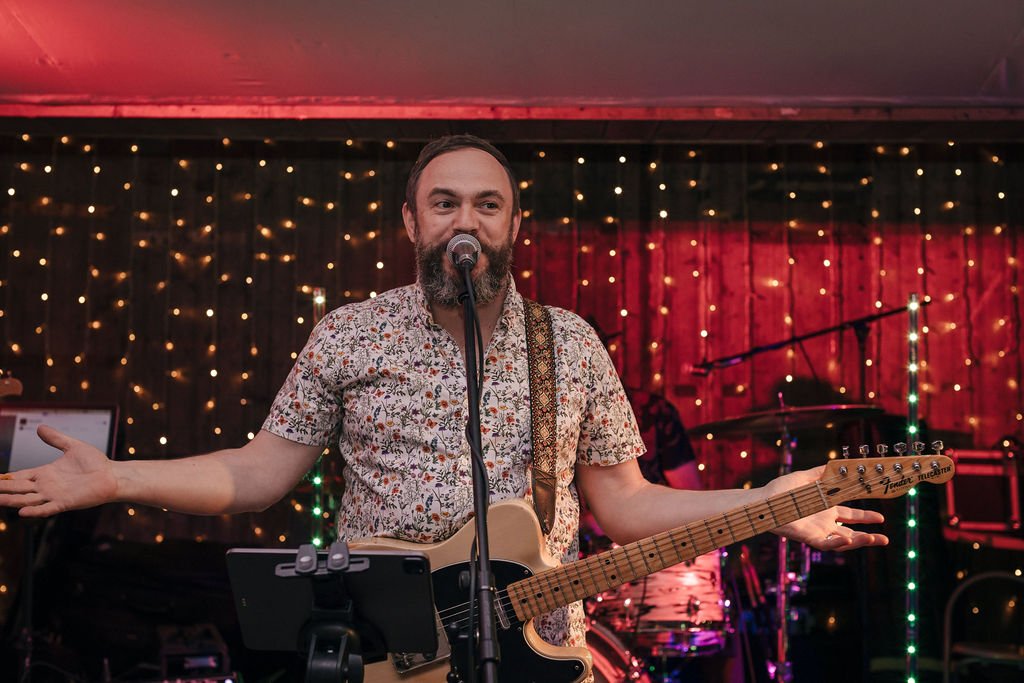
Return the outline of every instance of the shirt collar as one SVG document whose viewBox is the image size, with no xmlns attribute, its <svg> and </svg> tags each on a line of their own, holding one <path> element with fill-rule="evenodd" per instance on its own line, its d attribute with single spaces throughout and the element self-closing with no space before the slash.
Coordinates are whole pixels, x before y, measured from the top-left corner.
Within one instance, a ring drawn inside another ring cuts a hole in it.
<svg viewBox="0 0 1024 683">
<path fill-rule="evenodd" d="M 511 333 L 520 328 L 525 329 L 525 309 L 522 296 L 517 290 L 514 278 L 509 274 L 509 284 L 502 310 L 494 333 L 496 337 Z M 413 286 L 414 292 L 413 311 L 415 319 L 419 321 L 428 329 L 439 331 L 442 329 L 434 319 L 421 284 L 418 279 Z"/>
</svg>

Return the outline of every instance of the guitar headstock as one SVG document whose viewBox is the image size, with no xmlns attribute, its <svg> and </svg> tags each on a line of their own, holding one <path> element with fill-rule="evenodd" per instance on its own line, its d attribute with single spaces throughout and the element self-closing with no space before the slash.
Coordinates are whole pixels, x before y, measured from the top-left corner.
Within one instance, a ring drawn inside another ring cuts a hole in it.
<svg viewBox="0 0 1024 683">
<path fill-rule="evenodd" d="M 909 450 L 906 443 L 898 443 L 892 448 L 897 455 L 888 455 L 889 447 L 883 443 L 876 446 L 877 457 L 848 458 L 848 448 L 844 447 L 844 457 L 831 461 L 825 465 L 825 472 L 819 481 L 826 494 L 834 500 L 840 500 L 895 498 L 903 495 L 919 483 L 942 484 L 952 479 L 955 469 L 952 459 L 941 453 L 943 446 L 941 440 L 931 443 L 934 453 L 925 453 L 925 443 L 915 442 Z M 863 456 L 870 456 L 872 450 L 867 446 L 861 446 L 858 453 Z"/>
</svg>

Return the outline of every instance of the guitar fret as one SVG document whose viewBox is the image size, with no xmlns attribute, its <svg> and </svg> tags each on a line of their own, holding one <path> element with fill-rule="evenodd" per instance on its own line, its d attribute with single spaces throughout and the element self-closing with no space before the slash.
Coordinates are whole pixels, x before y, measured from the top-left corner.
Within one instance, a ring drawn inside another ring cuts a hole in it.
<svg viewBox="0 0 1024 683">
<path fill-rule="evenodd" d="M 550 572 L 546 574 L 547 578 L 546 583 L 545 600 L 550 611 L 559 606 L 558 602 L 554 600 L 554 596 L 561 591 L 560 583 L 558 579 L 559 572 Z"/>
<path fill-rule="evenodd" d="M 669 566 L 672 563 L 667 562 L 662 554 L 661 543 L 658 539 L 654 541 L 654 546 L 658 556 L 661 568 L 663 569 Z M 667 539 L 671 541 L 670 537 Z"/>
<path fill-rule="evenodd" d="M 694 555 L 694 556 L 702 554 L 699 550 L 699 548 L 694 538 L 692 530 L 691 525 L 687 525 L 683 528 L 686 531 L 689 538 L 690 546 Z"/>
<path fill-rule="evenodd" d="M 603 575 L 604 575 L 606 581 L 611 585 L 612 577 L 614 575 L 608 575 L 607 568 L 612 562 L 611 558 L 615 552 L 615 550 L 613 550 L 598 556 L 598 558 L 605 557 L 602 562 L 599 558 L 599 565 Z"/>
<path fill-rule="evenodd" d="M 613 561 L 610 566 L 614 573 L 613 572 L 608 579 L 616 583 L 623 574 L 623 568 L 622 563 L 624 558 L 622 556 L 622 547 L 615 549 L 613 553 Z"/>
<path fill-rule="evenodd" d="M 677 533 L 680 529 L 676 529 L 665 533 L 665 540 L 669 545 L 669 558 L 668 562 L 663 559 L 664 566 L 668 566 L 680 561 L 683 556 L 683 550 L 680 544 L 682 543 L 680 535 Z"/>
<path fill-rule="evenodd" d="M 778 520 L 772 507 L 771 503 L 771 499 L 766 499 L 763 503 L 767 506 L 769 514 L 772 518 L 776 528 L 781 525 Z"/>
<path fill-rule="evenodd" d="M 751 528 L 751 535 L 756 535 L 758 532 L 757 526 L 755 524 L 749 512 L 748 506 L 744 505 L 742 509 L 747 518 L 749 524 Z"/>
<path fill-rule="evenodd" d="M 658 570 L 652 569 L 650 565 L 649 565 L 645 556 L 646 552 L 642 546 L 642 541 L 638 541 L 636 544 L 640 560 L 643 564 L 645 576 Z"/>
<path fill-rule="evenodd" d="M 530 583 L 529 587 L 531 591 L 530 599 L 533 603 L 535 608 L 539 613 L 543 611 L 546 597 L 544 593 L 542 584 L 543 580 L 543 575 L 537 575 L 530 579 Z"/>
<path fill-rule="evenodd" d="M 814 484 L 818 493 L 821 498 L 823 507 L 822 509 L 826 509 L 830 507 L 820 484 L 820 482 L 814 482 Z"/>
<path fill-rule="evenodd" d="M 575 562 L 564 566 L 559 572 L 562 576 L 563 592 L 573 600 L 580 599 L 576 596 L 579 594 L 581 580 L 579 574 L 579 568 L 575 566 L 581 562 Z M 572 573 L 576 573 L 576 578 L 572 578 Z"/>
<path fill-rule="evenodd" d="M 670 535 L 673 545 L 673 551 L 672 558 L 673 562 L 678 562 L 683 560 L 686 556 L 686 552 L 688 547 L 682 537 L 681 531 L 686 531 L 686 527 L 682 527 L 675 530 Z M 692 542 L 688 545 L 692 546 Z"/>
<path fill-rule="evenodd" d="M 729 534 L 732 540 L 731 542 L 735 542 L 737 538 L 731 524 L 729 520 L 729 513 L 725 513 L 723 516 L 723 520 L 727 528 L 728 528 Z"/>
<path fill-rule="evenodd" d="M 588 574 L 593 584 L 594 589 L 598 591 L 602 590 L 607 584 L 607 578 L 603 571 L 601 555 L 596 555 L 590 565 Z"/>
<path fill-rule="evenodd" d="M 518 619 L 524 622 L 533 616 L 529 606 L 529 602 L 526 593 L 529 589 L 529 584 L 533 577 L 510 584 L 507 588 L 507 591 Z"/>
<path fill-rule="evenodd" d="M 538 611 L 543 612 L 549 611 L 558 607 L 561 603 L 560 594 L 559 586 L 556 585 L 558 581 L 553 581 L 557 576 L 548 576 L 547 573 L 539 574 L 537 578 L 543 577 L 544 586 L 537 591 L 545 597 L 537 605 Z"/>
<path fill-rule="evenodd" d="M 583 576 L 582 569 L 588 564 L 584 561 L 580 561 L 569 564 L 567 568 L 576 572 L 576 578 L 572 583 L 577 587 L 573 592 L 574 601 L 579 600 L 592 594 L 592 592 L 598 592 L 598 586 L 593 582 L 588 583 L 586 578 Z"/>
<path fill-rule="evenodd" d="M 705 528 L 708 532 L 709 537 L 709 541 L 712 545 L 706 550 L 702 550 L 700 554 L 703 554 L 713 549 L 715 540 L 715 536 L 710 527 L 707 520 L 704 520 L 704 524 Z"/>
<path fill-rule="evenodd" d="M 790 491 L 789 494 L 793 501 L 798 517 L 802 517 L 804 516 L 801 512 L 798 502 L 795 495 L 795 491 Z"/>
<path fill-rule="evenodd" d="M 758 518 L 760 521 L 758 528 L 759 531 L 767 531 L 772 529 L 774 522 L 774 526 L 778 526 L 778 522 L 775 519 L 772 513 L 770 506 L 765 503 L 761 503 L 756 506 L 762 510 L 758 514 Z M 766 517 L 765 512 L 767 512 L 772 521 L 769 521 Z"/>
<path fill-rule="evenodd" d="M 633 553 L 629 549 L 636 544 L 631 544 L 628 546 L 620 547 L 619 550 L 620 557 L 617 563 L 618 575 L 618 580 L 624 583 L 635 579 L 642 574 L 636 571 L 633 565 L 631 557 Z M 627 579 L 627 572 L 630 574 Z"/>
</svg>

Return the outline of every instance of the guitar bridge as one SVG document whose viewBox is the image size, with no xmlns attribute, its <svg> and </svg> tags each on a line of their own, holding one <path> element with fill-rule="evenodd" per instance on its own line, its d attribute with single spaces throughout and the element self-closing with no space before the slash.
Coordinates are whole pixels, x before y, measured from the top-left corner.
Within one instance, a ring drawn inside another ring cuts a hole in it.
<svg viewBox="0 0 1024 683">
<path fill-rule="evenodd" d="M 508 630 L 511 626 L 511 624 L 507 614 L 499 599 L 495 598 L 494 597 L 493 602 L 496 615 L 496 619 L 500 627 L 504 630 Z"/>
</svg>

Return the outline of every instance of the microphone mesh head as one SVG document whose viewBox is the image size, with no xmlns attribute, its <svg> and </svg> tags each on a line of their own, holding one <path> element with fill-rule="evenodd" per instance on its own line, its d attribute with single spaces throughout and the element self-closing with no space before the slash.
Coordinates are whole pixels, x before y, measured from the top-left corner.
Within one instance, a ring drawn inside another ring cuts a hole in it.
<svg viewBox="0 0 1024 683">
<path fill-rule="evenodd" d="M 477 256 L 481 250 L 481 246 L 478 240 L 473 236 L 469 234 L 462 233 L 455 236 L 449 241 L 446 250 L 449 259 L 457 266 L 460 255 L 466 255 L 471 257 L 473 263 L 475 264 Z"/>
</svg>

